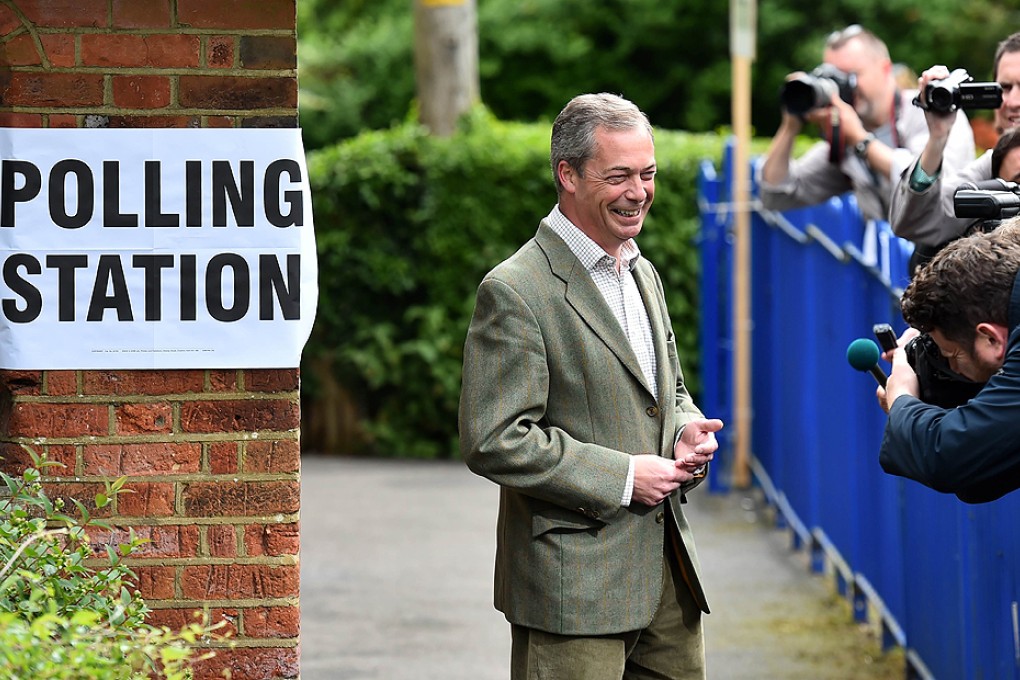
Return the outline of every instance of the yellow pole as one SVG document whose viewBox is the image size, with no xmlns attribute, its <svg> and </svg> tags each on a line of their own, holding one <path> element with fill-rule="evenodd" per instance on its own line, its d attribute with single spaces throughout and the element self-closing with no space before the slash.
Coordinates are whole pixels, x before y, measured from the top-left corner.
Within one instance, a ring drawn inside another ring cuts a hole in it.
<svg viewBox="0 0 1020 680">
<path fill-rule="evenodd" d="M 750 273 L 751 268 L 750 199 L 750 180 L 749 151 L 751 130 L 750 121 L 751 65 L 754 58 L 755 32 L 755 0 L 731 0 L 730 14 L 731 24 L 732 88 L 732 117 L 735 140 L 732 195 L 734 222 L 733 294 L 734 374 L 734 457 L 731 482 L 734 487 L 745 488 L 750 485 L 751 432 L 753 411 L 751 395 L 751 323 L 750 306 L 751 296 Z"/>
</svg>

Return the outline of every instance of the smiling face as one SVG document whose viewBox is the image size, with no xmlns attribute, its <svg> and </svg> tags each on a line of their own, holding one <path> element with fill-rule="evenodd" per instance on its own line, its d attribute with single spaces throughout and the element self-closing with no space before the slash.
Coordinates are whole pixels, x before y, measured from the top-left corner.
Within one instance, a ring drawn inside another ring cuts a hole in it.
<svg viewBox="0 0 1020 680">
<path fill-rule="evenodd" d="M 612 256 L 618 257 L 623 243 L 639 235 L 654 196 L 654 178 L 656 170 L 653 140 L 644 128 L 638 127 L 622 130 L 600 127 L 595 131 L 596 145 L 594 156 L 585 163 L 581 173 L 565 161 L 560 161 L 557 171 L 563 190 L 560 195 L 560 209 L 568 219 Z"/>
<path fill-rule="evenodd" d="M 1002 87 L 1002 104 L 996 111 L 995 121 L 997 129 L 1000 133 L 1006 129 L 1020 125 L 1020 52 L 1005 52 L 1001 56 L 996 69 L 995 79 Z"/>
</svg>

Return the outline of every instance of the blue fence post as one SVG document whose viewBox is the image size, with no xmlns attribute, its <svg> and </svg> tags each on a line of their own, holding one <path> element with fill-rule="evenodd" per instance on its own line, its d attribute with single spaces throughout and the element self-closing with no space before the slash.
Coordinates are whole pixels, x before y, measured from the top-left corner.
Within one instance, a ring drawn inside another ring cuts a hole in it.
<svg viewBox="0 0 1020 680">
<path fill-rule="evenodd" d="M 722 193 L 724 182 L 719 178 L 711 161 L 703 161 L 699 167 L 698 182 L 698 198 L 702 207 L 698 243 L 700 259 L 699 288 L 702 292 L 699 334 L 702 394 L 700 408 L 710 417 L 718 417 L 726 423 L 731 423 L 732 406 L 729 388 L 731 384 L 732 345 L 730 331 L 730 300 L 728 284 L 730 249 L 728 245 L 729 212 L 722 207 Z M 729 431 L 725 428 L 716 435 L 720 445 L 708 480 L 709 490 L 717 492 L 728 490 L 732 451 Z"/>
</svg>

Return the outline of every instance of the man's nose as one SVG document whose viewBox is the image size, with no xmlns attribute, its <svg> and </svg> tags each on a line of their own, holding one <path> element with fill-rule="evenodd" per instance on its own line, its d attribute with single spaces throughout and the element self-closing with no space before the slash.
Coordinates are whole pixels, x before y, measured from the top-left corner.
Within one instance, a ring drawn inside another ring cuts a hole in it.
<svg viewBox="0 0 1020 680">
<path fill-rule="evenodd" d="M 626 192 L 626 196 L 629 200 L 644 201 L 648 195 L 648 191 L 644 183 L 640 177 L 635 177 L 634 179 L 629 181 Z"/>
<path fill-rule="evenodd" d="M 1011 107 L 1013 108 L 1020 107 L 1020 87 L 1013 86 L 1004 91 L 1003 95 L 1002 108 Z"/>
</svg>

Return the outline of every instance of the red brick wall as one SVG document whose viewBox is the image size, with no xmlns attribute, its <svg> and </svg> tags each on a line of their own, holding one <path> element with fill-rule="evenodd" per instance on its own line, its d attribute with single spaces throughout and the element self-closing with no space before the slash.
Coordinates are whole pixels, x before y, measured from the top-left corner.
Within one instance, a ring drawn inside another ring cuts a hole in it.
<svg viewBox="0 0 1020 680">
<path fill-rule="evenodd" d="M 188 621 L 193 611 L 208 606 L 216 619 L 226 619 L 238 645 L 202 664 L 196 678 L 216 677 L 227 667 L 235 679 L 298 678 L 299 580 L 299 375 L 295 370 L 0 371 L 0 467 L 15 472 L 26 464 L 20 443 L 43 450 L 66 466 L 53 472 L 54 490 L 84 500 L 100 490 L 103 482 L 128 474 L 133 494 L 121 495 L 107 514 L 117 526 L 151 540 L 131 562 L 154 621 L 176 627 Z M 294 127 L 297 123 L 295 0 L 13 0 L 0 5 L 0 126 L 18 127 Z M 97 535 L 98 546 L 123 537 Z"/>
</svg>

